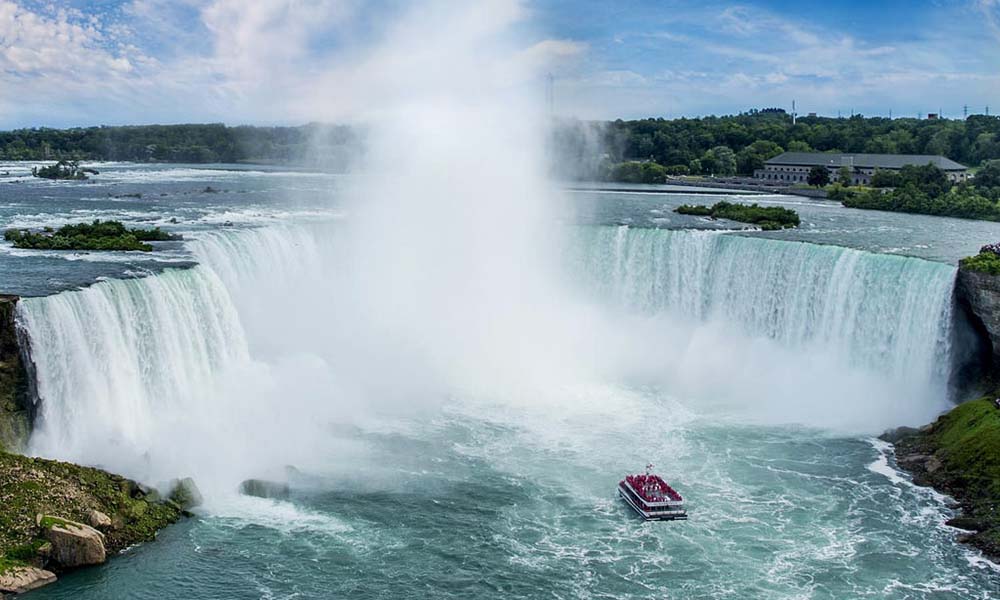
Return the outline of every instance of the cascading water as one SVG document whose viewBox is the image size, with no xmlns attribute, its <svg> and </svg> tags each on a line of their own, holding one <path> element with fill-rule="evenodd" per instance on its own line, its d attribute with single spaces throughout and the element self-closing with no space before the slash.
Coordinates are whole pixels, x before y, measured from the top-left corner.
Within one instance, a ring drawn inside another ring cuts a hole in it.
<svg viewBox="0 0 1000 600">
<path fill-rule="evenodd" d="M 18 317 L 30 340 L 42 410 L 32 447 L 40 454 L 103 465 L 155 481 L 190 472 L 196 463 L 223 469 L 276 467 L 290 462 L 294 444 L 277 441 L 295 437 L 304 447 L 322 438 L 325 425 L 377 402 L 389 383 L 378 380 L 384 368 L 360 375 L 383 349 L 357 337 L 372 331 L 354 329 L 352 306 L 333 302 L 338 288 L 352 280 L 337 278 L 335 225 L 210 233 L 193 244 L 200 266 L 140 279 L 102 282 L 83 290 L 23 301 Z M 909 258 L 870 254 L 847 249 L 703 232 L 589 227 L 575 229 L 569 237 L 570 277 L 589 299 L 588 312 L 568 305 L 563 316 L 589 331 L 562 342 L 563 353 L 591 347 L 592 370 L 608 381 L 640 372 L 675 395 L 705 403 L 741 404 L 750 418 L 864 430 L 932 417 L 945 401 L 953 267 Z M 435 364 L 411 365 L 394 393 L 415 393 L 420 371 L 433 371 Z M 440 372 L 428 388 L 445 395 L 456 383 Z M 417 352 L 382 357 L 400 373 Z M 304 424 L 314 424 L 314 436 L 303 435 Z"/>
<path fill-rule="evenodd" d="M 134 474 L 146 474 L 140 458 L 171 429 L 179 415 L 202 416 L 210 406 L 220 371 L 249 360 L 241 322 L 222 283 L 209 268 L 195 267 L 138 279 L 104 281 L 79 291 L 64 292 L 50 297 L 26 299 L 18 305 L 18 321 L 29 337 L 41 407 L 32 446 L 37 453 L 94 464 L 113 465 Z"/>
<path fill-rule="evenodd" d="M 722 320 L 752 336 L 764 336 L 787 348 L 822 348 L 826 353 L 840 356 L 850 365 L 937 386 L 945 385 L 949 376 L 954 266 L 905 257 L 870 253 L 834 246 L 787 242 L 714 232 L 635 229 L 624 227 L 581 228 L 570 260 L 577 263 L 576 272 L 605 298 L 630 310 L 643 313 L 672 312 L 700 321 Z"/>
</svg>

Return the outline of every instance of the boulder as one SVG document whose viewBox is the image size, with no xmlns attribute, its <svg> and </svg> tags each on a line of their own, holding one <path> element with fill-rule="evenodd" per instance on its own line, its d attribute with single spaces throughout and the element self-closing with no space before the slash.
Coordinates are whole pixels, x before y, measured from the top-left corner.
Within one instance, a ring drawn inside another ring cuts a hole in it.
<svg viewBox="0 0 1000 600">
<path fill-rule="evenodd" d="M 67 568 L 105 563 L 106 553 L 103 534 L 91 526 L 44 515 L 38 521 L 45 533 L 45 537 L 52 545 L 51 558 L 60 565 Z"/>
<path fill-rule="evenodd" d="M 104 513 L 96 510 L 91 510 L 88 514 L 88 523 L 93 527 L 99 529 L 106 529 L 112 527 L 112 519 Z"/>
<path fill-rule="evenodd" d="M 0 573 L 0 593 L 21 594 L 38 588 L 56 581 L 56 576 L 52 572 L 34 567 L 15 567 Z"/>
<path fill-rule="evenodd" d="M 257 479 L 249 479 L 242 482 L 239 489 L 241 494 L 263 498 L 278 499 L 285 499 L 289 497 L 290 492 L 288 484 L 286 483 Z"/>
<path fill-rule="evenodd" d="M 203 504 L 203 497 L 195 482 L 192 478 L 188 477 L 171 482 L 170 491 L 167 498 L 185 511 Z"/>
</svg>

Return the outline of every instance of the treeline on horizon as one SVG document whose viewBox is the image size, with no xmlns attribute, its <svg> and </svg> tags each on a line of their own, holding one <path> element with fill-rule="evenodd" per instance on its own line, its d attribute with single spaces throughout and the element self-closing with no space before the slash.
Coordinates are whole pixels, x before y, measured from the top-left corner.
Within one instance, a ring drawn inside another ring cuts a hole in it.
<svg viewBox="0 0 1000 600">
<path fill-rule="evenodd" d="M 1000 116 L 973 115 L 964 120 L 866 117 L 858 115 L 849 118 L 799 117 L 793 126 L 792 117 L 780 109 L 768 109 L 729 116 L 695 118 L 600 121 L 558 120 L 552 131 L 550 154 L 559 175 L 579 179 L 615 178 L 611 170 L 623 163 L 649 163 L 645 168 L 627 164 L 625 177 L 659 177 L 664 174 L 722 175 L 751 174 L 768 159 L 784 151 L 943 155 L 971 167 L 1000 157 Z M 363 151 L 363 132 L 350 126 L 315 124 L 290 127 L 228 126 L 221 124 L 106 126 L 66 129 L 34 128 L 0 132 L 0 160 L 87 160 L 183 162 L 198 163 L 231 162 L 340 163 Z"/>
<path fill-rule="evenodd" d="M 247 161 L 261 161 L 295 163 L 310 163 L 319 155 L 326 161 L 348 161 L 361 145 L 358 130 L 348 126 L 316 124 L 288 127 L 230 126 L 222 124 L 183 124 L 177 125 L 104 126 L 65 129 L 33 128 L 0 132 L 0 160 L 75 160 L 196 163 L 231 163 Z"/>
<path fill-rule="evenodd" d="M 973 115 L 963 120 L 866 117 L 858 115 L 847 118 L 800 116 L 793 125 L 792 116 L 780 109 L 765 109 L 732 116 L 670 119 L 656 118 L 626 121 L 598 122 L 564 122 L 554 133 L 561 158 L 582 166 L 583 176 L 601 179 L 624 180 L 660 179 L 665 175 L 751 175 L 769 159 L 785 151 L 941 155 L 971 167 L 988 160 L 1000 158 L 1000 116 Z"/>
</svg>

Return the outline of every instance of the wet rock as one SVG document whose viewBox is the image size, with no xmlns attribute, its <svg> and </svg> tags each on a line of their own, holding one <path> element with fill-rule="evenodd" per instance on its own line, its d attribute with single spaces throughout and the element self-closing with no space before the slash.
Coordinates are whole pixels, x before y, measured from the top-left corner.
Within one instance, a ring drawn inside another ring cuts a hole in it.
<svg viewBox="0 0 1000 600">
<path fill-rule="evenodd" d="M 903 426 L 892 430 L 888 430 L 880 436 L 881 440 L 894 444 L 903 439 L 918 433 L 918 429 Z"/>
<path fill-rule="evenodd" d="M 255 497 L 275 499 L 285 499 L 289 497 L 290 492 L 288 484 L 286 483 L 257 479 L 249 479 L 242 482 L 239 489 L 242 494 Z"/>
<path fill-rule="evenodd" d="M 104 542 L 104 535 L 99 531 L 88 525 L 48 516 L 40 516 L 38 523 L 44 531 L 46 539 L 52 544 L 51 559 L 63 567 L 70 568 L 104 563 L 107 557 Z"/>
<path fill-rule="evenodd" d="M 52 572 L 42 569 L 34 567 L 15 567 L 0 574 L 0 593 L 21 594 L 41 587 L 56 581 L 56 576 Z"/>
<path fill-rule="evenodd" d="M 911 468 L 917 465 L 922 465 L 930 461 L 932 457 L 927 454 L 910 454 L 912 455 L 901 456 L 897 458 L 898 464 Z"/>
<path fill-rule="evenodd" d="M 989 527 L 982 520 L 962 515 L 948 520 L 946 523 L 949 526 L 967 531 L 980 531 Z"/>
<path fill-rule="evenodd" d="M 189 477 L 181 479 L 174 480 L 170 487 L 171 491 L 168 495 L 168 499 L 177 505 L 182 510 L 186 511 L 202 504 L 204 500 L 202 495 L 194 480 Z"/>
</svg>

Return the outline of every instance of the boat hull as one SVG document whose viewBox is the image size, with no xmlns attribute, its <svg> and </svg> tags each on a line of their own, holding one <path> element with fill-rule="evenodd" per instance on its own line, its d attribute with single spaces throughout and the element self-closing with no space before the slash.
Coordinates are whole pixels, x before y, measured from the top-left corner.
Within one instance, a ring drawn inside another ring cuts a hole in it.
<svg viewBox="0 0 1000 600">
<path fill-rule="evenodd" d="M 651 511 L 647 510 L 634 501 L 626 491 L 619 485 L 617 489 L 619 496 L 638 514 L 645 520 L 665 521 L 680 520 L 688 520 L 687 512 L 682 508 L 660 511 Z"/>
</svg>

